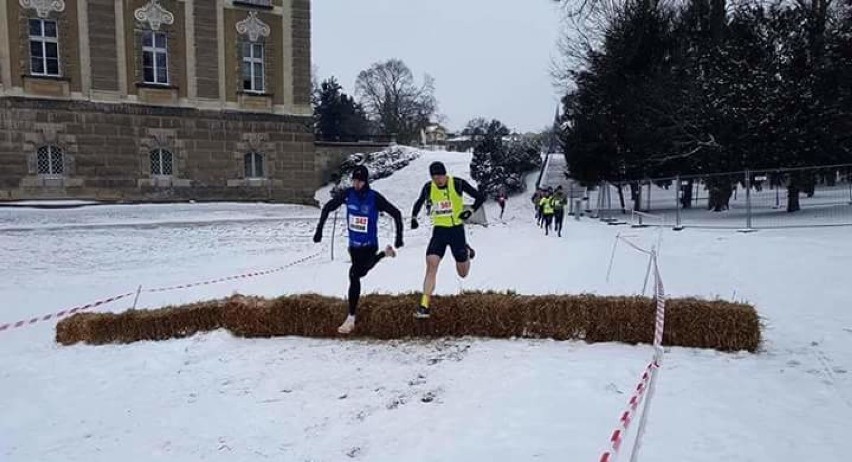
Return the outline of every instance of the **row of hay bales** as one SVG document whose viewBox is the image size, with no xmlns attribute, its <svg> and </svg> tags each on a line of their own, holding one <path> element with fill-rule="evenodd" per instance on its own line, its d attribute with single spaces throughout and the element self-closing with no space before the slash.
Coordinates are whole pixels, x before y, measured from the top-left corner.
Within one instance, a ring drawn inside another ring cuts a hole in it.
<svg viewBox="0 0 852 462">
<path fill-rule="evenodd" d="M 395 295 L 369 295 L 362 298 L 357 326 L 354 337 L 384 339 L 416 337 L 436 337 L 545 338 L 599 342 L 650 343 L 653 337 L 656 304 L 650 298 L 583 295 L 560 295 L 534 296 L 505 293 L 478 292 L 434 298 L 433 316 L 427 320 L 417 320 L 411 315 L 419 297 L 415 294 Z M 309 294 L 270 299 L 236 296 L 226 299 L 153 310 L 134 310 L 119 314 L 107 313 L 83 313 L 63 320 L 57 325 L 56 341 L 65 345 L 83 342 L 96 345 L 179 338 L 222 328 L 244 337 L 300 336 L 309 337 L 338 337 L 336 329 L 346 314 L 345 300 Z M 760 322 L 755 307 L 746 304 L 685 298 L 667 300 L 664 345 L 717 349 L 723 351 L 756 351 L 761 341 Z"/>
</svg>

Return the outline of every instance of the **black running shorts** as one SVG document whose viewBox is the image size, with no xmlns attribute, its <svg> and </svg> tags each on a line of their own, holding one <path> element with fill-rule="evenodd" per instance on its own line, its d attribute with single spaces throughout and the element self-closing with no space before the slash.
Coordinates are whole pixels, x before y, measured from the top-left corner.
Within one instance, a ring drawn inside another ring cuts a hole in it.
<svg viewBox="0 0 852 462">
<path fill-rule="evenodd" d="M 427 248 L 427 256 L 431 255 L 435 255 L 443 258 L 447 247 L 449 246 L 456 262 L 461 263 L 465 262 L 469 259 L 466 241 L 464 226 L 461 225 L 453 227 L 434 227 L 432 237 Z"/>
</svg>

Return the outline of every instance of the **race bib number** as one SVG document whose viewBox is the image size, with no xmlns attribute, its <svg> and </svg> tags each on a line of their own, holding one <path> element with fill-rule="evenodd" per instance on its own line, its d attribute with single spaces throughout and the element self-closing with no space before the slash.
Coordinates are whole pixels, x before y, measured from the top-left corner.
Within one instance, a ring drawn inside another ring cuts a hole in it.
<svg viewBox="0 0 852 462">
<path fill-rule="evenodd" d="M 350 216 L 349 223 L 349 230 L 354 232 L 361 233 L 367 233 L 368 231 L 369 218 L 360 216 Z"/>
<path fill-rule="evenodd" d="M 452 201 L 446 200 L 437 202 L 434 206 L 434 214 L 437 216 L 451 215 L 453 211 Z"/>
</svg>

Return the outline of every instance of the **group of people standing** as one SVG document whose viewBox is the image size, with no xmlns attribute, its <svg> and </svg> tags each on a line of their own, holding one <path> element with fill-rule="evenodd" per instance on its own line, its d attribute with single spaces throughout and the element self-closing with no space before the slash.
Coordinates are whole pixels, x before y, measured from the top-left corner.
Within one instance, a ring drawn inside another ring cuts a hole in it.
<svg viewBox="0 0 852 462">
<path fill-rule="evenodd" d="M 549 235 L 552 226 L 557 235 L 561 238 L 565 212 L 565 207 L 567 199 L 562 186 L 558 186 L 555 190 L 551 187 L 544 188 L 540 188 L 533 194 L 532 199 L 536 212 L 536 217 L 537 225 L 545 230 L 545 235 Z"/>
<path fill-rule="evenodd" d="M 370 188 L 368 169 L 358 165 L 351 174 L 352 186 L 337 193 L 323 208 L 313 241 L 318 244 L 322 239 L 324 225 L 330 213 L 346 203 L 349 250 L 351 258 L 348 295 L 349 311 L 347 318 L 337 331 L 342 334 L 349 334 L 354 330 L 361 289 L 360 280 L 382 259 L 396 256 L 396 250 L 404 245 L 402 216 L 399 210 L 378 192 Z M 431 297 L 435 289 L 439 265 L 449 247 L 456 264 L 457 273 L 462 279 L 468 275 L 475 252 L 466 242 L 464 223 L 485 203 L 485 196 L 465 180 L 448 175 L 446 168 L 441 162 L 433 162 L 428 169 L 432 180 L 424 185 L 412 211 L 411 230 L 420 227 L 417 217 L 425 204 L 433 226 L 433 233 L 426 250 L 426 272 L 421 300 L 415 311 L 414 316 L 421 319 L 428 318 L 431 312 Z M 394 221 L 396 230 L 394 244 L 379 252 L 378 229 L 377 223 L 380 212 L 388 213 Z M 470 195 L 475 200 L 470 210 L 465 210 L 462 194 Z"/>
</svg>

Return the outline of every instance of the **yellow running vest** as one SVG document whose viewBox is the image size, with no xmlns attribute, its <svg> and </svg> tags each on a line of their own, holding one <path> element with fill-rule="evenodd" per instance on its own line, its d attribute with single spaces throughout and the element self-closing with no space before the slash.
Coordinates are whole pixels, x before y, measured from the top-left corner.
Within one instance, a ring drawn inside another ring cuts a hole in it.
<svg viewBox="0 0 852 462">
<path fill-rule="evenodd" d="M 432 222 L 434 227 L 452 227 L 463 224 L 457 217 L 463 212 L 463 197 L 456 191 L 453 177 L 448 177 L 448 181 L 446 189 L 440 189 L 433 181 L 430 188 L 431 216 Z"/>
<path fill-rule="evenodd" d="M 554 214 L 554 210 L 552 200 L 551 198 L 546 197 L 541 200 L 540 205 L 542 209 L 543 214 L 548 215 L 552 215 Z"/>
</svg>

